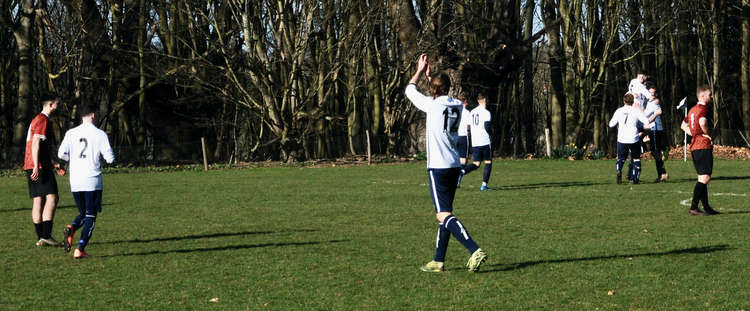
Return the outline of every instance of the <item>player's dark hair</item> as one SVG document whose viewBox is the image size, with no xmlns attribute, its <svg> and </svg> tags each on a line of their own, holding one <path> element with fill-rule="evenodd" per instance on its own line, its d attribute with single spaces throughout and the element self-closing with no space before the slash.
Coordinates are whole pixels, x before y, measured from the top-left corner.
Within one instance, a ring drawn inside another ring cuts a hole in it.
<svg viewBox="0 0 750 311">
<path fill-rule="evenodd" d="M 42 105 L 46 104 L 48 102 L 55 101 L 59 101 L 59 97 L 57 93 L 48 91 L 41 94 L 40 99 L 40 103 L 41 101 Z"/>
<path fill-rule="evenodd" d="M 629 93 L 628 93 L 624 95 L 623 100 L 626 105 L 632 105 L 634 101 L 634 97 L 633 94 Z"/>
<path fill-rule="evenodd" d="M 446 73 L 442 72 L 431 79 L 430 90 L 434 98 L 441 96 L 448 95 L 450 88 L 451 84 L 450 77 Z"/>
<path fill-rule="evenodd" d="M 484 93 L 483 92 L 479 92 L 477 95 L 477 100 L 487 99 L 486 98 L 486 97 Z"/>
<path fill-rule="evenodd" d="M 705 84 L 701 84 L 703 85 L 699 85 L 696 90 L 696 96 L 699 97 L 700 97 L 701 93 L 706 92 L 704 91 L 710 90 L 710 89 L 709 85 Z"/>
<path fill-rule="evenodd" d="M 78 108 L 78 115 L 82 117 L 87 116 L 93 113 L 97 113 L 97 107 L 93 104 L 81 104 Z"/>
</svg>

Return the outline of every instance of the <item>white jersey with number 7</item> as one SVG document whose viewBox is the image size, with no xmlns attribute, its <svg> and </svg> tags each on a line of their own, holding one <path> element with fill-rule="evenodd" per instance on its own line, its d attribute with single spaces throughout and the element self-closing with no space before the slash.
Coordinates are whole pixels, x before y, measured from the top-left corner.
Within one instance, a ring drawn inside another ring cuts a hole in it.
<svg viewBox="0 0 750 311">
<path fill-rule="evenodd" d="M 609 122 L 610 127 L 618 126 L 618 135 L 617 141 L 620 143 L 630 144 L 638 142 L 638 133 L 637 122 L 639 121 L 643 124 L 649 124 L 648 120 L 642 112 L 632 106 L 625 105 L 617 109 Z"/>
</svg>

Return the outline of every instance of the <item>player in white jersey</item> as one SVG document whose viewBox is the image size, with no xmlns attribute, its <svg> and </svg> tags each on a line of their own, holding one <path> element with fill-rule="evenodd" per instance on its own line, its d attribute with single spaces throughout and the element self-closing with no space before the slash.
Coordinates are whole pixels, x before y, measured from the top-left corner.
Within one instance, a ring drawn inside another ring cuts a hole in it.
<svg viewBox="0 0 750 311">
<path fill-rule="evenodd" d="M 469 147 L 470 146 L 468 137 L 469 137 L 470 118 L 471 118 L 468 107 L 468 102 L 466 93 L 460 93 L 459 98 L 463 105 L 463 111 L 466 112 L 461 114 L 458 131 L 457 150 L 458 151 L 462 168 L 466 165 L 466 159 L 468 155 Z M 463 176 L 461 173 L 456 187 L 460 187 L 461 181 Z"/>
<path fill-rule="evenodd" d="M 79 110 L 82 120 L 81 125 L 67 131 L 58 151 L 58 157 L 69 162 L 70 188 L 79 211 L 73 222 L 65 227 L 63 242 L 66 252 L 70 251 L 74 234 L 77 229 L 83 227 L 78 247 L 72 256 L 77 259 L 88 257 L 85 249 L 90 240 L 95 226 L 97 214 L 101 212 L 102 186 L 101 157 L 108 163 L 113 163 L 114 155 L 107 136 L 105 132 L 97 128 L 93 123 L 96 116 L 94 105 L 83 105 Z"/>
<path fill-rule="evenodd" d="M 650 127 L 648 120 L 641 111 L 633 107 L 634 98 L 633 94 L 628 93 L 623 97 L 624 105 L 616 110 L 609 122 L 610 127 L 618 126 L 617 147 L 617 160 L 616 164 L 617 176 L 616 180 L 618 184 L 622 184 L 621 171 L 624 163 L 630 153 L 632 168 L 628 172 L 631 182 L 635 184 L 639 183 L 641 166 L 640 159 L 641 152 L 640 141 L 638 135 L 637 122 L 644 124 L 644 128 L 649 129 Z"/>
<path fill-rule="evenodd" d="M 480 188 L 481 191 L 491 190 L 487 185 L 489 180 L 492 168 L 492 159 L 491 140 L 489 132 L 491 129 L 491 114 L 486 108 L 486 97 L 481 92 L 477 98 L 479 105 L 470 112 L 470 124 L 473 160 L 474 162 L 462 168 L 461 175 L 465 175 L 477 169 L 483 160 L 485 164 L 483 178 L 483 182 Z"/>
<path fill-rule="evenodd" d="M 649 147 L 656 164 L 657 176 L 654 182 L 656 183 L 668 180 L 668 175 L 666 171 L 662 157 L 662 150 L 667 147 L 667 137 L 662 126 L 661 117 L 662 111 L 658 97 L 656 95 L 656 89 L 653 84 L 649 84 L 648 87 L 650 95 L 650 98 L 643 112 L 650 122 L 651 131 L 648 131 Z"/>
<path fill-rule="evenodd" d="M 450 79 L 447 74 L 441 73 L 432 78 L 429 74 L 430 70 L 427 54 L 419 55 L 417 70 L 410 80 L 405 92 L 406 97 L 420 110 L 426 113 L 426 133 L 427 167 L 430 192 L 439 226 L 436 242 L 436 251 L 434 259 L 420 268 L 427 272 L 439 272 L 444 271 L 444 262 L 449 239 L 451 234 L 461 243 L 465 246 L 471 255 L 466 265 L 470 272 L 477 271 L 482 263 L 486 260 L 486 254 L 473 240 L 464 226 L 452 213 L 454 200 L 458 177 L 460 173 L 460 163 L 455 144 L 457 137 L 458 125 L 463 109 L 461 101 L 447 96 L 450 89 Z M 430 90 L 433 96 L 427 96 L 419 92 L 416 85 L 423 74 L 430 80 Z"/>
<path fill-rule="evenodd" d="M 642 73 L 638 73 L 636 77 L 630 81 L 628 89 L 628 93 L 634 94 L 635 100 L 641 103 L 645 104 L 649 99 L 651 95 L 644 83 L 648 77 Z"/>
</svg>

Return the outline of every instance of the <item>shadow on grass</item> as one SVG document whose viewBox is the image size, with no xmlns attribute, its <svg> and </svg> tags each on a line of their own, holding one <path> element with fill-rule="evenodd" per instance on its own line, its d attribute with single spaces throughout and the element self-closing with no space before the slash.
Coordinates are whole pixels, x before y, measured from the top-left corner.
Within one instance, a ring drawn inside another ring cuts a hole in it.
<svg viewBox="0 0 750 311">
<path fill-rule="evenodd" d="M 218 247 L 185 249 L 167 250 L 155 250 L 151 251 L 117 254 L 96 256 L 100 258 L 105 257 L 116 257 L 135 256 L 154 255 L 161 254 L 184 253 L 218 251 L 231 250 L 248 249 L 268 247 L 302 246 L 311 245 L 315 245 L 327 243 L 334 243 L 347 242 L 351 240 L 331 240 L 329 241 L 294 242 L 280 243 L 248 244 L 246 245 L 235 245 Z"/>
<path fill-rule="evenodd" d="M 272 234 L 276 233 L 309 232 L 314 232 L 319 230 L 305 229 L 299 229 L 297 230 L 291 230 L 275 232 L 273 231 L 249 231 L 241 232 L 221 233 L 217 233 L 197 235 L 178 236 L 172 237 L 162 237 L 147 239 L 118 240 L 112 241 L 91 242 L 90 244 L 108 244 L 131 243 L 145 243 L 167 241 L 193 240 L 198 239 L 224 237 L 250 235 Z"/>
<path fill-rule="evenodd" d="M 717 176 L 715 177 L 711 177 L 711 181 L 724 180 L 728 181 L 739 180 L 746 180 L 750 179 L 750 176 Z M 696 177 L 691 177 L 693 178 L 688 178 L 670 179 L 671 182 L 693 182 L 697 181 Z"/>
<path fill-rule="evenodd" d="M 481 273 L 508 271 L 517 270 L 541 264 L 578 262 L 587 261 L 618 259 L 624 259 L 638 257 L 650 257 L 685 254 L 702 254 L 720 251 L 726 251 L 736 249 L 730 247 L 727 245 L 713 245 L 715 246 L 696 247 L 660 252 L 654 252 L 638 254 L 617 255 L 576 258 L 541 260 L 507 264 L 498 264 L 487 266 L 490 269 L 485 269 L 478 271 Z"/>
<path fill-rule="evenodd" d="M 497 187 L 493 187 L 493 189 L 500 190 L 519 190 L 530 189 L 545 188 L 558 187 L 562 188 L 567 187 L 588 186 L 599 185 L 612 184 L 610 183 L 602 183 L 586 182 L 570 181 L 568 182 L 558 182 L 540 183 L 520 185 L 510 185 Z"/>
<path fill-rule="evenodd" d="M 7 210 L 0 210 L 0 213 L 9 213 L 23 211 L 31 211 L 31 207 L 27 207 L 19 208 Z M 77 206 L 75 205 L 61 205 L 56 207 L 56 210 L 60 209 L 64 209 L 77 208 Z M 109 204 L 102 204 L 102 206 L 112 205 L 111 203 Z"/>
</svg>

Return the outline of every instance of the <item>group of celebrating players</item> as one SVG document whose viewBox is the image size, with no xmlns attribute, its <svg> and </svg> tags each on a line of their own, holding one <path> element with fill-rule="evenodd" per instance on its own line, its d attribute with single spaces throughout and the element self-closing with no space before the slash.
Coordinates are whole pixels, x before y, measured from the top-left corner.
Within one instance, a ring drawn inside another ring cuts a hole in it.
<svg viewBox="0 0 750 311">
<path fill-rule="evenodd" d="M 640 182 L 641 163 L 640 159 L 643 143 L 648 143 L 656 164 L 657 174 L 656 182 L 666 181 L 668 177 L 662 156 L 662 151 L 666 146 L 666 137 L 660 116 L 662 112 L 656 93 L 656 87 L 651 83 L 646 82 L 647 76 L 641 73 L 630 82 L 628 91 L 623 98 L 623 106 L 617 109 L 609 122 L 610 127 L 618 126 L 617 146 L 616 179 L 617 184 L 622 183 L 622 171 L 624 163 L 629 155 L 631 159 L 626 177 L 631 183 L 636 184 Z M 697 88 L 696 95 L 698 103 L 690 109 L 681 124 L 681 129 L 693 138 L 690 145 L 691 154 L 698 177 L 698 181 L 694 187 L 691 206 L 688 212 L 692 215 L 713 215 L 720 214 L 709 205 L 707 186 L 711 178 L 713 163 L 713 149 L 712 140 L 709 134 L 708 106 L 712 101 L 712 94 L 710 88 L 706 85 L 702 85 Z M 703 211 L 698 207 L 702 203 Z"/>
<path fill-rule="evenodd" d="M 435 257 L 420 269 L 424 272 L 441 272 L 445 270 L 444 264 L 449 238 L 453 235 L 468 251 L 470 256 L 466 266 L 470 272 L 476 272 L 487 258 L 486 254 L 471 237 L 465 227 L 452 212 L 455 193 L 464 175 L 478 168 L 482 160 L 486 163 L 481 190 L 488 190 L 487 184 L 492 166 L 492 158 L 489 133 L 491 117 L 486 108 L 486 97 L 481 93 L 477 96 L 478 106 L 469 111 L 466 95 L 462 94 L 456 99 L 448 96 L 451 84 L 449 76 L 445 73 L 430 75 L 430 63 L 426 54 L 421 54 L 417 62 L 417 69 L 405 90 L 405 94 L 414 106 L 426 114 L 426 134 L 427 168 L 430 194 L 438 224 Z M 641 162 L 642 144 L 647 143 L 656 163 L 657 176 L 655 182 L 666 182 L 669 177 L 665 168 L 662 153 L 667 141 L 661 119 L 662 111 L 656 93 L 656 87 L 651 83 L 646 83 L 646 74 L 639 74 L 630 83 L 628 92 L 623 96 L 623 106 L 616 110 L 609 123 L 610 127 L 618 126 L 616 173 L 616 183 L 622 184 L 622 170 L 627 157 L 631 158 L 626 177 L 633 184 L 640 183 Z M 712 100 L 711 91 L 707 85 L 697 87 L 698 104 L 691 108 L 681 125 L 681 129 L 692 136 L 691 153 L 698 177 L 693 193 L 693 200 L 689 211 L 689 215 L 712 215 L 719 214 L 708 203 L 707 185 L 710 180 L 713 164 L 712 144 L 708 129 L 707 106 Z M 428 81 L 431 97 L 418 91 L 417 84 L 423 75 Z M 466 165 L 469 132 L 473 149 L 473 163 Z M 698 206 L 702 203 L 703 212 Z"/>
</svg>

